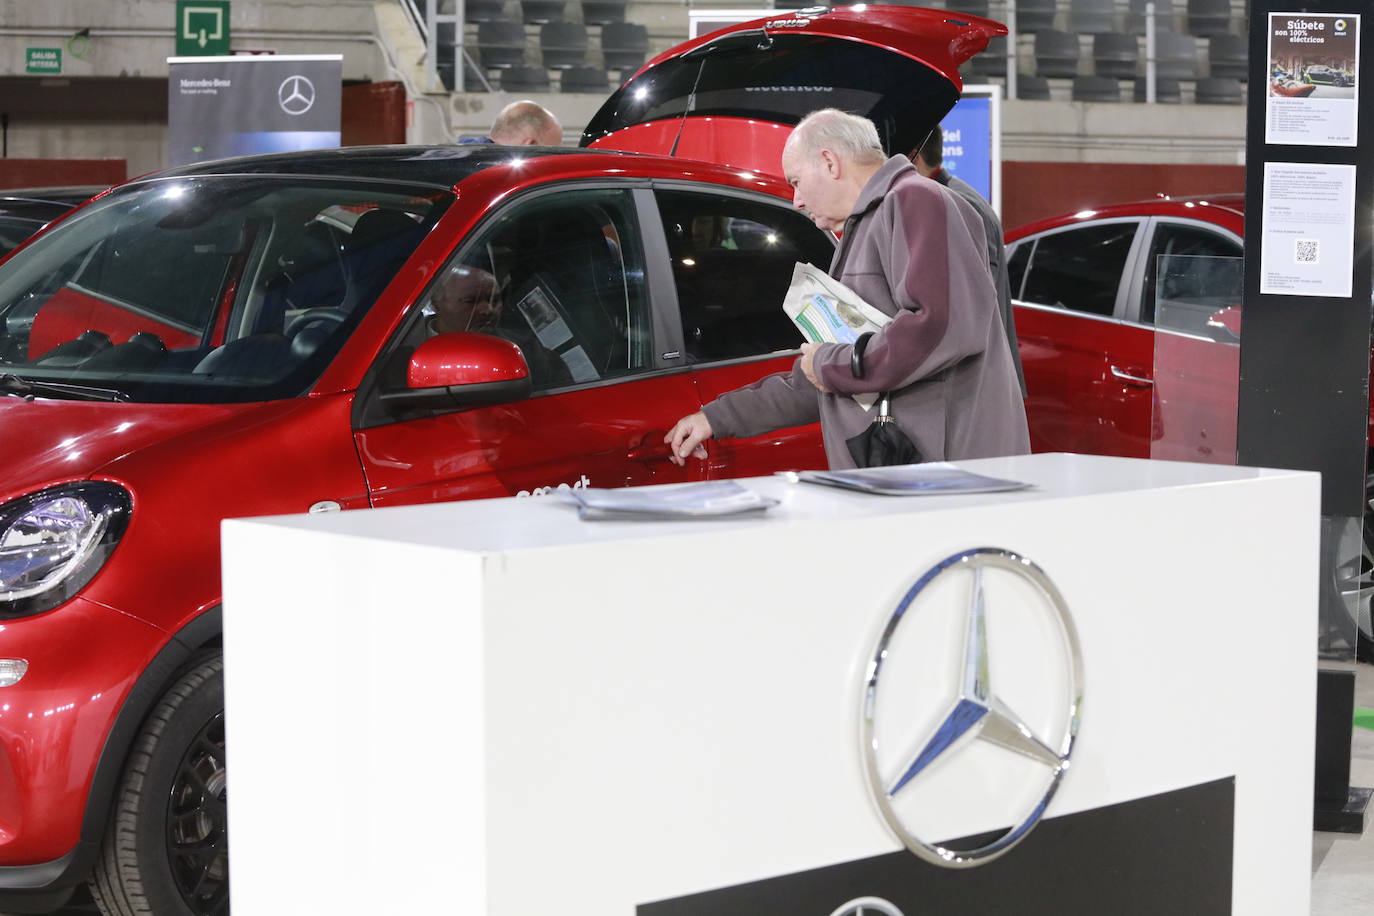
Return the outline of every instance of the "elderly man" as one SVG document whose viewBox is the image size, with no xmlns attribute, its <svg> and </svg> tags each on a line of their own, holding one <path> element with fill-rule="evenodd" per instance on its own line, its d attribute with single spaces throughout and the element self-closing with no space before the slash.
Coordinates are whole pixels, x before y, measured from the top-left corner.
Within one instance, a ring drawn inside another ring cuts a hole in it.
<svg viewBox="0 0 1374 916">
<path fill-rule="evenodd" d="M 709 438 L 756 436 L 775 429 L 821 421 L 827 459 L 832 469 L 856 466 L 846 442 L 869 426 L 874 416 L 850 395 L 890 391 L 892 416 L 925 461 L 1023 454 L 1029 451 L 1025 412 L 988 265 L 982 219 L 968 203 L 935 182 L 924 179 L 904 156 L 885 157 L 872 121 L 827 108 L 806 116 L 789 136 L 782 154 L 783 173 L 794 189 L 794 201 L 821 229 L 844 231 L 829 273 L 893 320 L 869 340 L 858 375 L 851 344 L 804 344 L 793 369 L 725 394 L 679 421 L 665 437 L 676 463 L 706 455 L 702 443 Z"/>
</svg>

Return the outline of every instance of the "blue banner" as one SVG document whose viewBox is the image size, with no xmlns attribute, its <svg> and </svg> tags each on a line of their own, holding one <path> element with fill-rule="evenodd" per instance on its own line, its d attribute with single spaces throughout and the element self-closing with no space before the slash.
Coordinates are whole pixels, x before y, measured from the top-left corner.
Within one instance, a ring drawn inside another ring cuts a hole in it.
<svg viewBox="0 0 1374 916">
<path fill-rule="evenodd" d="M 993 99 L 985 95 L 966 94 L 944 118 L 942 124 L 944 134 L 943 165 L 952 174 L 972 186 L 988 201 L 997 203 L 993 187 L 993 120 L 992 111 Z M 995 164 L 1000 171 L 1000 160 Z"/>
</svg>

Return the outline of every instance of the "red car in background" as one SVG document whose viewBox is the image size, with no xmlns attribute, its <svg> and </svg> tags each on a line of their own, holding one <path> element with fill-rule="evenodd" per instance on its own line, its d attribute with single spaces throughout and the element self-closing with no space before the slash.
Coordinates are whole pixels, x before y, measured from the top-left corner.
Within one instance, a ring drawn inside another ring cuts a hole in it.
<svg viewBox="0 0 1374 916">
<path fill-rule="evenodd" d="M 1220 463 L 1235 462 L 1244 215 L 1244 195 L 1233 194 L 1191 199 L 1164 198 L 1112 205 L 1048 218 L 1006 232 L 1007 259 L 1019 346 L 1027 384 L 1026 405 L 1033 449 Z M 1359 657 L 1374 658 L 1374 644 L 1367 592 L 1374 569 L 1374 528 L 1367 510 L 1362 528 L 1362 550 L 1352 545 L 1341 553 L 1359 554 L 1335 585 L 1357 617 Z M 1374 443 L 1374 405 L 1370 406 L 1369 442 Z M 1366 480 L 1366 506 L 1374 491 Z"/>
<path fill-rule="evenodd" d="M 828 264 L 835 240 L 791 207 L 791 188 L 773 174 L 784 135 L 806 111 L 829 104 L 870 115 L 892 151 L 913 149 L 959 97 L 958 66 L 1006 29 L 993 22 L 936 10 L 882 6 L 790 12 L 708 35 L 652 61 L 615 94 L 589 128 L 584 144 L 698 157 L 478 145 L 326 150 L 201 163 L 143 177 L 112 190 L 27 241 L 0 265 L 0 626 L 0 911 L 55 909 L 85 883 L 103 913 L 220 914 L 229 912 L 218 538 L 220 519 L 456 499 L 757 474 L 824 463 L 815 426 L 712 447 L 709 463 L 670 463 L 663 432 L 717 394 L 792 364 L 801 338 L 778 307 L 796 261 Z M 453 278 L 489 277 L 482 316 L 456 332 L 437 321 Z M 302 664 L 334 663 L 322 647 L 301 646 Z M 313 792 L 308 771 L 283 775 Z"/>
<path fill-rule="evenodd" d="M 1159 199 L 1103 207 L 1045 219 L 1007 232 L 1007 262 L 1021 357 L 1027 381 L 1027 411 L 1033 449 L 1234 464 L 1239 345 L 1238 305 L 1242 298 L 1243 195 L 1228 195 L 1196 200 Z"/>
</svg>

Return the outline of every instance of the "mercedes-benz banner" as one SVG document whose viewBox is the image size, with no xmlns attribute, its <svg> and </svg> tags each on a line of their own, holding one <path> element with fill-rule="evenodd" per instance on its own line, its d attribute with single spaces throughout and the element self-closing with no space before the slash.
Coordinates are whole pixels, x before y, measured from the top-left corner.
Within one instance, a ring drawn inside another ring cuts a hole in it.
<svg viewBox="0 0 1374 916">
<path fill-rule="evenodd" d="M 237 56 L 169 57 L 169 164 L 178 165 L 244 154 L 333 147 L 340 144 L 342 55 L 241 55 Z"/>
</svg>

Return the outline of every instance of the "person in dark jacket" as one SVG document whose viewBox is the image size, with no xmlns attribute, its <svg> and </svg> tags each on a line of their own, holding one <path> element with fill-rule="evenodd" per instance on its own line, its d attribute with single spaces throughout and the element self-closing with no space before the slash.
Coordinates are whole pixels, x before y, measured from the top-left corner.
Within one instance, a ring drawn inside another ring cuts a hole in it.
<svg viewBox="0 0 1374 916">
<path fill-rule="evenodd" d="M 794 205 L 808 214 L 819 228 L 843 233 L 828 272 L 892 320 L 868 341 L 862 378 L 853 373 L 852 344 L 806 343 L 792 369 L 723 395 L 679 421 L 664 437 L 676 464 L 706 454 L 702 444 L 707 438 L 748 437 L 820 420 L 828 463 L 834 469 L 855 466 L 845 442 L 871 425 L 874 414 L 852 395 L 891 391 L 891 414 L 925 461 L 1027 454 L 1029 443 L 1024 406 L 988 266 L 982 220 L 969 203 L 937 183 L 924 179 L 904 156 L 886 157 L 872 122 L 831 108 L 804 117 L 788 138 L 782 156 L 783 173 L 794 189 Z"/>
<path fill-rule="evenodd" d="M 975 207 L 983 221 L 987 242 L 989 263 L 998 295 L 1000 313 L 1023 396 L 1026 392 L 1010 299 L 1009 279 L 1005 256 L 1004 232 L 1000 218 L 989 202 L 970 185 L 952 174 L 943 165 L 944 134 L 942 125 L 937 125 L 911 158 L 920 174 L 936 181 L 958 194 Z"/>
</svg>

